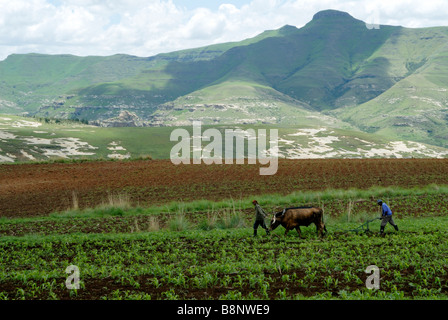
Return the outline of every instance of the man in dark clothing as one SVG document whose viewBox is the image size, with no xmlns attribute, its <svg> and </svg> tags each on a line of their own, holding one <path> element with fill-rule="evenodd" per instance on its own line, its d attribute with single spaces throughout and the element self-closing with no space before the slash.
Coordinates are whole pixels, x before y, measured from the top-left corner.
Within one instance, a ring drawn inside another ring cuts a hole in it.
<svg viewBox="0 0 448 320">
<path fill-rule="evenodd" d="M 253 227 L 254 229 L 254 236 L 258 235 L 257 234 L 257 230 L 259 226 L 266 230 L 267 235 L 269 235 L 270 234 L 268 229 L 265 223 L 264 219 L 268 216 L 255 199 L 252 203 L 254 204 L 256 213 L 256 217 L 255 222 Z"/>
<path fill-rule="evenodd" d="M 398 231 L 398 227 L 393 220 L 392 216 L 392 212 L 388 205 L 381 200 L 377 200 L 378 205 L 381 207 L 382 213 L 381 217 L 382 221 L 380 227 L 380 234 L 383 235 L 385 226 L 389 223 L 394 227 L 396 231 Z"/>
</svg>

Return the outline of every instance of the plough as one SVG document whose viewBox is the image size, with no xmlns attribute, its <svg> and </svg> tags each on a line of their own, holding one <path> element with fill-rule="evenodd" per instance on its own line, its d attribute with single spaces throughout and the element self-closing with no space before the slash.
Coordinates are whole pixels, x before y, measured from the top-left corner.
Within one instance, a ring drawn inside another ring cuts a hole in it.
<svg viewBox="0 0 448 320">
<path fill-rule="evenodd" d="M 367 221 L 358 227 L 353 229 L 346 230 L 342 230 L 342 232 L 357 232 L 355 233 L 362 232 L 366 232 L 364 233 L 370 232 L 369 226 L 369 222 L 370 223 L 376 220 L 381 220 L 381 217 L 378 217 Z"/>
</svg>

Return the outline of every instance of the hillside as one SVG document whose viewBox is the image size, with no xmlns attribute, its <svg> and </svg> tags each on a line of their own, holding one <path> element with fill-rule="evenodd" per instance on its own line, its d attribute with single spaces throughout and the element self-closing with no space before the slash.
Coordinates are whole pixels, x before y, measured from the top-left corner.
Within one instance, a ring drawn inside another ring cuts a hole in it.
<svg viewBox="0 0 448 320">
<path fill-rule="evenodd" d="M 404 77 L 385 92 L 366 103 L 339 109 L 333 115 L 354 124 L 364 131 L 380 133 L 388 136 L 427 142 L 446 147 L 448 147 L 448 28 L 429 28 L 419 30 L 403 29 L 398 37 L 388 40 L 375 55 L 386 57 L 394 62 L 388 70 L 391 75 L 397 76 L 404 73 Z"/>
<path fill-rule="evenodd" d="M 157 55 L 152 57 L 144 58 L 120 54 L 108 57 L 79 57 L 71 55 L 13 54 L 0 63 L 0 113 L 35 115 L 65 119 L 80 118 L 91 120 L 100 119 L 106 119 L 111 115 L 118 115 L 120 109 L 137 109 L 144 117 L 152 113 L 157 106 L 178 96 L 178 92 L 171 93 L 169 88 L 165 88 L 166 80 L 173 78 L 165 72 L 169 65 L 175 63 L 185 64 L 200 61 L 207 61 L 215 58 L 231 48 L 239 46 L 244 46 L 281 33 L 277 29 L 263 33 L 251 39 L 233 43 L 227 43 Z"/>
<path fill-rule="evenodd" d="M 448 80 L 446 74 L 448 63 L 448 27 L 415 29 L 381 25 L 379 29 L 367 28 L 365 23 L 344 12 L 325 10 L 315 14 L 311 21 L 303 27 L 285 26 L 277 30 L 267 31 L 251 39 L 162 54 L 152 57 L 137 57 L 125 55 L 116 55 L 108 57 L 79 57 L 68 55 L 44 55 L 38 54 L 12 55 L 0 63 L 0 113 L 66 119 L 80 119 L 104 126 L 123 125 L 118 117 L 124 110 L 136 115 L 135 123 L 141 126 L 168 126 L 188 125 L 193 120 L 201 120 L 207 124 L 257 124 L 309 126 L 319 126 L 376 133 L 397 140 L 415 141 L 444 147 L 448 147 Z"/>
<path fill-rule="evenodd" d="M 97 159 L 110 160 L 138 158 L 169 159 L 171 150 L 177 142 L 170 142 L 171 127 L 98 127 L 73 121 L 49 121 L 45 119 L 0 115 L 0 163 L 16 163 L 21 162 L 59 160 L 67 161 L 72 159 L 93 160 Z M 224 139 L 226 129 L 278 129 L 278 150 L 270 150 L 271 154 L 286 159 L 349 158 L 429 158 L 442 158 L 448 156 L 448 149 L 408 141 L 388 139 L 378 135 L 365 133 L 353 130 L 331 128 L 322 126 L 260 125 L 229 125 L 203 126 L 203 130 L 210 128 L 216 128 L 220 130 Z M 189 131 L 191 135 L 192 126 L 184 126 Z M 125 114 L 125 115 L 132 120 L 132 114 Z M 210 143 L 203 141 L 203 147 Z M 248 146 L 246 141 L 245 149 L 247 152 Z M 223 149 L 226 141 L 223 140 Z"/>
</svg>

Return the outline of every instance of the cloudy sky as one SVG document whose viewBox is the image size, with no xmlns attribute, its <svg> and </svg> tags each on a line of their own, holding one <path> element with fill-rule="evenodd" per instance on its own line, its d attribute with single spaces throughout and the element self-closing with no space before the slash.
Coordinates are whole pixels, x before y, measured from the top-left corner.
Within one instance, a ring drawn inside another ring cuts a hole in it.
<svg viewBox="0 0 448 320">
<path fill-rule="evenodd" d="M 65 53 L 83 56 L 92 55 L 108 55 L 122 53 L 146 57 L 160 53 L 224 42 L 242 40 L 257 35 L 265 30 L 276 29 L 288 24 L 301 27 L 311 20 L 316 12 L 326 9 L 334 9 L 346 11 L 356 18 L 367 22 L 412 27 L 448 26 L 448 8 L 446 0 L 321 0 L 191 0 L 0 0 L 0 61 L 13 53 L 28 53 L 33 52 L 51 54 Z"/>
</svg>

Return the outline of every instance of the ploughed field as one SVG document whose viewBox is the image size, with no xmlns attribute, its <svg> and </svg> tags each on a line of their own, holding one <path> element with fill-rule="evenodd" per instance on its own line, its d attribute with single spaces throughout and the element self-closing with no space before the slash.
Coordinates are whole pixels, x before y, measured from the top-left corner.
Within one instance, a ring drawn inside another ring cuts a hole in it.
<svg viewBox="0 0 448 320">
<path fill-rule="evenodd" d="M 80 208 L 93 207 L 105 202 L 112 195 L 125 195 L 130 202 L 140 206 L 159 205 L 175 201 L 237 199 L 264 194 L 286 194 L 303 191 L 333 189 L 367 189 L 374 186 L 388 186 L 413 187 L 435 184 L 448 184 L 448 159 L 353 159 L 347 160 L 326 159 L 322 160 L 280 160 L 277 174 L 270 176 L 260 176 L 259 171 L 260 165 L 175 165 L 169 160 L 117 161 L 69 163 L 0 165 L 0 217 L 21 217 L 45 215 L 57 211 L 65 211 L 75 205 Z"/>
<path fill-rule="evenodd" d="M 448 159 L 380 159 L 354 160 L 280 160 L 277 174 L 273 176 L 259 176 L 259 165 L 173 165 L 170 161 L 158 160 L 6 165 L 0 167 L 0 299 L 279 299 L 448 299 Z M 269 237 L 260 227 L 257 237 L 253 237 L 254 208 L 250 201 L 255 198 L 269 214 L 296 205 L 322 206 L 328 233 L 322 238 L 317 237 L 314 225 L 302 228 L 302 238 L 293 230 L 285 238 L 283 227 L 278 227 Z M 392 208 L 399 233 L 388 224 L 384 238 L 378 235 L 380 220 L 369 222 L 369 233 L 359 226 L 380 215 L 375 200 L 379 198 L 385 200 Z M 380 268 L 379 289 L 368 289 L 366 268 L 372 264 Z M 66 287 L 68 265 L 79 267 L 79 288 L 75 290 Z"/>
</svg>

